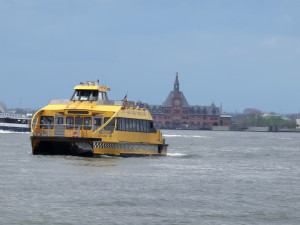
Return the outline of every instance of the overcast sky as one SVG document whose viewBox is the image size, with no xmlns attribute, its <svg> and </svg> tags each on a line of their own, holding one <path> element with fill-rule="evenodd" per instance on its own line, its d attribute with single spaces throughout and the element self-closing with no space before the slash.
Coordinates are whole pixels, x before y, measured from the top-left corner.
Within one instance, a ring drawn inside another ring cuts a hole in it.
<svg viewBox="0 0 300 225">
<path fill-rule="evenodd" d="M 267 1 L 259 0 L 240 1 L 222 0 L 193 1 L 161 0 L 142 1 L 104 0 L 0 0 L 0 99 L 9 107 L 30 107 L 36 109 L 47 105 L 51 98 L 70 98 L 73 92 L 73 87 L 82 81 L 99 79 L 102 84 L 111 87 L 110 99 L 122 99 L 128 90 L 128 100 L 140 100 L 153 104 L 161 104 L 173 88 L 176 72 L 179 72 L 180 89 L 185 95 L 190 105 L 209 105 L 213 102 L 217 105 L 223 104 L 223 110 L 231 112 L 242 111 L 246 108 L 257 108 L 263 111 L 274 111 L 280 113 L 300 113 L 300 0 Z"/>
</svg>

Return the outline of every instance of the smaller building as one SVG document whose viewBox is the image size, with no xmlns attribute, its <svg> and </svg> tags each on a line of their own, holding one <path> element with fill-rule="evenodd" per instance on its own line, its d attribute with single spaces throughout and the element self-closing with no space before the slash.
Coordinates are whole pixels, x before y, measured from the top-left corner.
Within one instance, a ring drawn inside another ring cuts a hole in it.
<svg viewBox="0 0 300 225">
<path fill-rule="evenodd" d="M 220 121 L 220 126 L 231 126 L 232 122 L 231 123 L 232 119 L 230 118 L 233 118 L 229 115 L 221 115 L 220 119 L 221 123 Z"/>
</svg>

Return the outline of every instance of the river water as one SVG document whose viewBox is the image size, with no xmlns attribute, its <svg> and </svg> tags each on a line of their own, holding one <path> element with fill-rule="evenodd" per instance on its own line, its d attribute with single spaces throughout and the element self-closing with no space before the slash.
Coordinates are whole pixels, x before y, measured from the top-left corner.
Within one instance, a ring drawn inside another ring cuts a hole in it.
<svg viewBox="0 0 300 225">
<path fill-rule="evenodd" d="M 0 224 L 163 224 L 300 224 L 300 133 L 261 133 L 239 132 L 185 131 L 164 130 L 163 134 L 169 146 L 167 157 L 121 158 L 114 157 L 90 158 L 67 156 L 36 156 L 31 154 L 31 147 L 28 133 L 0 133 Z"/>
</svg>

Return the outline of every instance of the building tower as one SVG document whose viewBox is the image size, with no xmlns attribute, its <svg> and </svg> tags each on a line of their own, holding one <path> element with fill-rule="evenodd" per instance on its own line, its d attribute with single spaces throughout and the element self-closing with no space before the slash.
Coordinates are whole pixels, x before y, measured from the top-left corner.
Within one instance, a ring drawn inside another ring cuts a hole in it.
<svg viewBox="0 0 300 225">
<path fill-rule="evenodd" d="M 178 92 L 179 92 L 179 84 L 178 75 L 178 71 L 176 74 L 176 78 L 174 84 L 174 89 L 175 93 Z"/>
</svg>

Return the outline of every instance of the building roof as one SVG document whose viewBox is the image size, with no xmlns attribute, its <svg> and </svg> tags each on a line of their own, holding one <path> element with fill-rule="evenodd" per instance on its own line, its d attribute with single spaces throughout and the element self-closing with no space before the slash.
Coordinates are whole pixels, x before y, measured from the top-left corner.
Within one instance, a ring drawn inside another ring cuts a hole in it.
<svg viewBox="0 0 300 225">
<path fill-rule="evenodd" d="M 220 108 L 215 106 L 213 103 L 211 106 L 201 106 L 197 105 L 193 106 L 190 106 L 191 114 L 192 116 L 192 114 L 199 115 L 220 115 Z"/>
<path fill-rule="evenodd" d="M 165 101 L 163 102 L 162 107 L 172 107 L 173 105 L 172 99 L 173 99 L 176 93 L 176 91 L 171 91 Z M 180 90 L 179 92 L 180 96 L 182 99 L 182 107 L 190 107 L 184 95 Z"/>
<path fill-rule="evenodd" d="M 147 109 L 151 112 L 149 113 L 163 114 L 163 112 L 162 105 L 147 105 Z"/>
<path fill-rule="evenodd" d="M 171 91 L 165 101 L 163 102 L 162 107 L 172 107 L 173 105 L 173 101 L 172 101 L 174 97 L 178 92 L 182 100 L 182 107 L 190 107 L 183 93 L 184 92 L 179 91 L 179 86 L 178 71 L 176 74 L 176 78 L 174 83 L 174 87 L 173 91 Z"/>
</svg>

